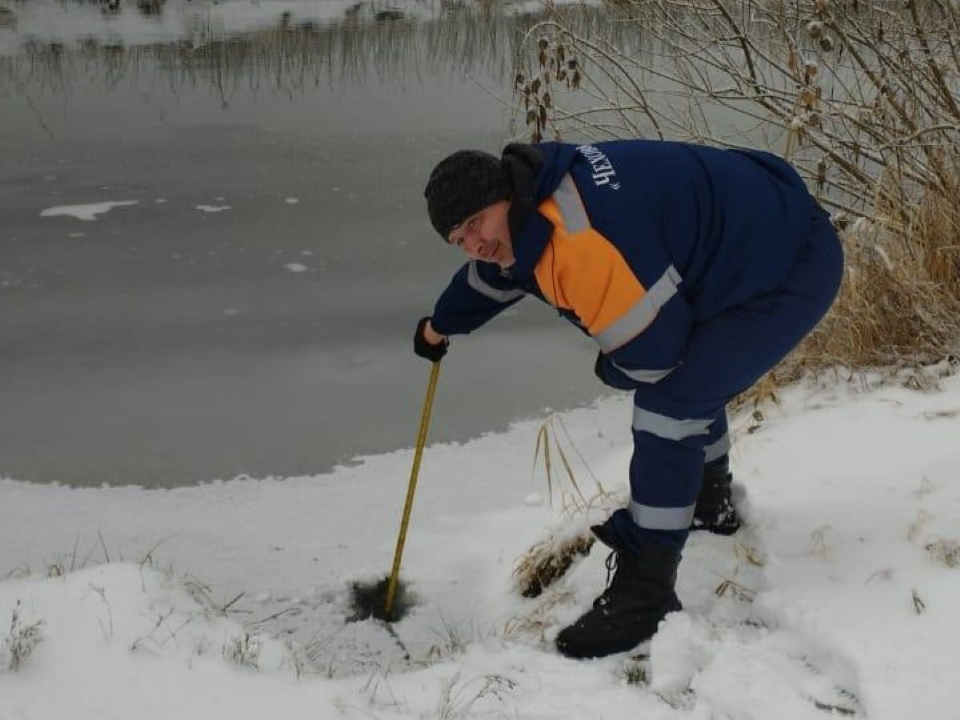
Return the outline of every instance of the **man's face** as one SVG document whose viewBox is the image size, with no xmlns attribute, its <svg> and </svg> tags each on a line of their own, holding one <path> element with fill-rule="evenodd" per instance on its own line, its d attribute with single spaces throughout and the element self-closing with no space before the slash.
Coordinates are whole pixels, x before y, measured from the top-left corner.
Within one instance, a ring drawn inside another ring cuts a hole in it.
<svg viewBox="0 0 960 720">
<path fill-rule="evenodd" d="M 498 264 L 501 268 L 507 268 L 514 264 L 515 260 L 507 219 L 510 202 L 506 199 L 490 205 L 465 219 L 461 224 L 454 227 L 447 238 L 448 244 L 461 248 L 470 258 Z"/>
</svg>

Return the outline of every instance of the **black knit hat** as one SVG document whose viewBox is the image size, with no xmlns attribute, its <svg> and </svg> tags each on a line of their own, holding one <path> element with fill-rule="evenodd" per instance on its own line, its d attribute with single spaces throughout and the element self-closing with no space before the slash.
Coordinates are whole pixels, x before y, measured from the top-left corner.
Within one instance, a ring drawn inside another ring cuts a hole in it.
<svg viewBox="0 0 960 720">
<path fill-rule="evenodd" d="M 461 150 L 450 155 L 437 164 L 430 176 L 424 192 L 427 202 L 430 221 L 442 238 L 446 241 L 452 229 L 473 214 L 494 203 L 509 198 L 511 194 L 511 184 L 508 175 L 501 165 L 500 159 L 488 153 L 475 150 Z"/>
</svg>

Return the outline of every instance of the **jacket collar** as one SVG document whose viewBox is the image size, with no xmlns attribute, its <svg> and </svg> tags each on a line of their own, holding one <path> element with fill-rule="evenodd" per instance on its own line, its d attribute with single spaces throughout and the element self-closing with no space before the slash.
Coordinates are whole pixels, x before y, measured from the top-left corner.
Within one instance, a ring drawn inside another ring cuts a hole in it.
<svg viewBox="0 0 960 720">
<path fill-rule="evenodd" d="M 541 147 L 534 145 L 514 143 L 504 149 L 502 161 L 510 176 L 512 185 L 511 205 L 507 216 L 516 263 L 505 271 L 514 279 L 523 282 L 533 281 L 535 265 L 546 248 L 554 229 L 553 224 L 538 212 L 537 208 L 542 201 L 539 177 L 546 155 Z"/>
</svg>

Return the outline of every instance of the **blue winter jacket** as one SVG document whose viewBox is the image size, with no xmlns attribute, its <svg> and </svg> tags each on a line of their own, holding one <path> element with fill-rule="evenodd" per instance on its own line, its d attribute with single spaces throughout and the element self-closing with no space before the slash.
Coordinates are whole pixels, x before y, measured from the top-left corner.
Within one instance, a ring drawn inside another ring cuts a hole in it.
<svg viewBox="0 0 960 720">
<path fill-rule="evenodd" d="M 507 146 L 502 162 L 514 181 L 510 225 L 516 263 L 505 271 L 493 264 L 472 260 L 460 269 L 437 301 L 432 318 L 433 328 L 445 335 L 469 333 L 529 293 L 547 302 L 599 342 L 610 383 L 625 389 L 659 381 L 682 361 L 684 348 L 696 325 L 736 305 L 774 290 L 788 274 L 808 236 L 814 203 L 801 178 L 788 163 L 769 153 L 747 150 L 726 150 L 674 142 L 631 140 L 582 145 L 555 143 Z"/>
</svg>

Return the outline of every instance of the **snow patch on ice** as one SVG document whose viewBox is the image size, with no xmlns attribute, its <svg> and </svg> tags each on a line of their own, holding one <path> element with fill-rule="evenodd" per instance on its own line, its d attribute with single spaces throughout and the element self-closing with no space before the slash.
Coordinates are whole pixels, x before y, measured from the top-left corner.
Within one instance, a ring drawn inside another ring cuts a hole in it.
<svg viewBox="0 0 960 720">
<path fill-rule="evenodd" d="M 40 217 L 70 216 L 83 221 L 95 221 L 98 215 L 106 213 L 116 207 L 126 206 L 138 204 L 140 200 L 128 200 L 124 201 L 108 201 L 97 203 L 74 205 L 56 206 L 44 209 L 40 212 Z"/>
</svg>

